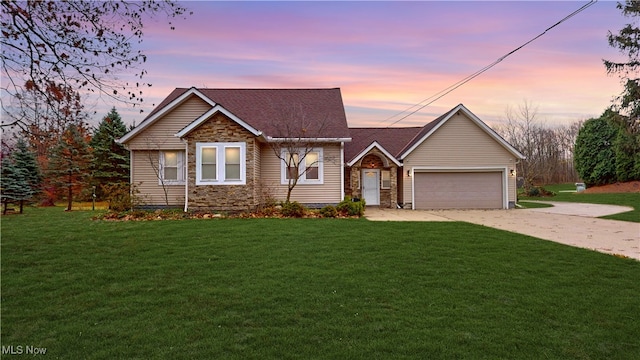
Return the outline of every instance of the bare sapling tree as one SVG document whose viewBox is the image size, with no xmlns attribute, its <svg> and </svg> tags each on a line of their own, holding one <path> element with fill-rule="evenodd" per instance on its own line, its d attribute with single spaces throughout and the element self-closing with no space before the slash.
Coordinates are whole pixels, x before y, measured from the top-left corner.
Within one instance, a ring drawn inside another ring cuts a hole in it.
<svg viewBox="0 0 640 360">
<path fill-rule="evenodd" d="M 159 143 L 157 138 L 151 138 L 147 137 L 143 140 L 146 142 L 146 148 L 152 150 L 144 150 L 150 167 L 158 180 L 163 192 L 163 198 L 165 206 L 169 207 L 169 191 L 168 186 L 171 181 L 169 179 L 173 177 L 174 166 L 169 166 L 167 166 L 167 159 L 165 159 L 166 153 L 161 150 L 163 147 L 163 143 Z M 180 170 L 178 162 L 177 156 L 176 154 L 175 164 L 176 178 Z M 173 158 L 170 160 L 173 164 Z"/>
<path fill-rule="evenodd" d="M 519 150 L 526 158 L 522 160 L 518 165 L 518 175 L 523 178 L 525 189 L 532 188 L 536 174 L 536 169 L 540 167 L 540 157 L 536 156 L 539 144 L 537 138 L 542 127 L 538 122 L 537 117 L 537 107 L 534 107 L 529 101 L 525 101 L 516 108 L 508 107 L 506 111 L 507 124 L 499 129 L 499 130 L 508 142 Z"/>
<path fill-rule="evenodd" d="M 289 203 L 294 188 L 300 183 L 301 179 L 318 179 L 321 163 L 328 160 L 327 156 L 322 156 L 317 150 L 322 144 L 320 135 L 327 126 L 327 121 L 317 121 L 309 119 L 304 109 L 300 106 L 291 105 L 287 111 L 280 111 L 280 118 L 274 122 L 274 136 L 267 140 L 275 155 L 285 167 L 285 177 L 287 181 L 287 193 L 285 202 Z"/>
<path fill-rule="evenodd" d="M 526 101 L 516 109 L 508 108 L 506 112 L 507 120 L 506 125 L 495 128 L 508 142 L 519 150 L 526 157 L 518 165 L 518 175 L 523 178 L 525 190 L 530 190 L 536 182 L 547 184 L 557 182 L 573 181 L 577 179 L 577 175 L 573 167 L 573 146 L 580 124 L 576 123 L 569 126 L 547 126 L 538 120 L 537 108 L 532 105 Z"/>
</svg>

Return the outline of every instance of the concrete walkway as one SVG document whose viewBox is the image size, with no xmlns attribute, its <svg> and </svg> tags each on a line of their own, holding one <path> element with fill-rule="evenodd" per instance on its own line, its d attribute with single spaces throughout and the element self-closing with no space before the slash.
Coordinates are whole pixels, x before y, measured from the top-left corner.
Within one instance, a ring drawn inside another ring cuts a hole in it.
<svg viewBox="0 0 640 360">
<path fill-rule="evenodd" d="M 634 210 L 628 207 L 607 205 L 550 202 L 555 207 L 545 208 L 505 210 L 436 210 L 432 211 L 416 210 L 384 209 L 368 207 L 365 213 L 366 218 L 372 221 L 462 221 L 486 226 L 531 236 L 564 244 L 593 250 L 614 255 L 620 255 L 640 260 L 640 223 L 600 219 L 596 217 Z"/>
</svg>

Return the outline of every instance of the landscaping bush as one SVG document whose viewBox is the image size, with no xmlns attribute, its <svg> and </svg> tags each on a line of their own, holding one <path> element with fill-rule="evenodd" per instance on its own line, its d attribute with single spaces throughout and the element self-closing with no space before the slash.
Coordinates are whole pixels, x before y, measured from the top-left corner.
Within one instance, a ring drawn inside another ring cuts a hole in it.
<svg viewBox="0 0 640 360">
<path fill-rule="evenodd" d="M 298 217 L 296 218 L 302 217 L 305 215 L 306 209 L 304 206 L 299 203 L 295 201 L 286 203 L 284 203 L 283 202 L 281 212 L 283 216 L 288 217 Z"/>
<path fill-rule="evenodd" d="M 539 187 L 533 186 L 530 188 L 525 190 L 522 195 L 528 197 L 551 197 L 557 195 L 553 192 L 548 190 L 541 186 Z"/>
<path fill-rule="evenodd" d="M 335 218 L 338 214 L 337 208 L 331 205 L 328 205 L 320 209 L 320 211 L 319 211 L 322 216 L 326 218 Z"/>
<path fill-rule="evenodd" d="M 350 196 L 346 196 L 343 201 L 342 201 L 336 206 L 337 211 L 343 215 L 354 216 L 363 216 L 365 209 L 365 201 L 363 200 L 354 201 Z"/>
<path fill-rule="evenodd" d="M 108 184 L 101 185 L 101 192 L 105 194 L 105 198 L 109 203 L 109 209 L 115 212 L 121 212 L 132 209 L 132 203 L 131 188 L 129 183 L 112 183 Z"/>
</svg>

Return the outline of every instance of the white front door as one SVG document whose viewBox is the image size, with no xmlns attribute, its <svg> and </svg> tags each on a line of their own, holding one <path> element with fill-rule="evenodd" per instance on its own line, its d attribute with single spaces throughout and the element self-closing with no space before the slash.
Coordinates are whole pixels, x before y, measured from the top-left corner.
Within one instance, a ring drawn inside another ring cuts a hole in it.
<svg viewBox="0 0 640 360">
<path fill-rule="evenodd" d="M 380 201 L 380 169 L 363 169 L 362 172 L 362 196 L 366 203 L 366 205 L 379 205 Z"/>
</svg>

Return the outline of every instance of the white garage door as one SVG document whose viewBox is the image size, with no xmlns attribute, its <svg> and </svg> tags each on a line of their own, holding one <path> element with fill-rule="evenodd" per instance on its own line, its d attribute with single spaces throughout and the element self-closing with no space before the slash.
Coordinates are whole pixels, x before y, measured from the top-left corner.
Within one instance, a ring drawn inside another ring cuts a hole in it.
<svg viewBox="0 0 640 360">
<path fill-rule="evenodd" d="M 503 195 L 502 172 L 450 172 L 446 173 L 426 172 L 414 172 L 414 197 L 416 209 L 496 209 L 503 208 Z"/>
</svg>

